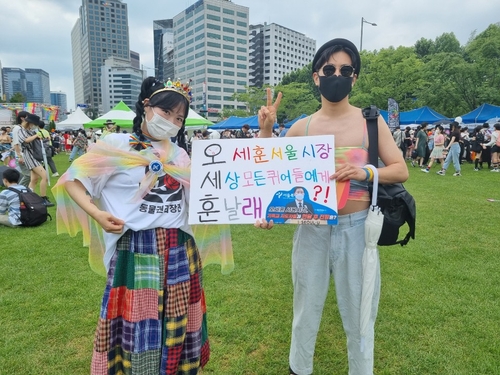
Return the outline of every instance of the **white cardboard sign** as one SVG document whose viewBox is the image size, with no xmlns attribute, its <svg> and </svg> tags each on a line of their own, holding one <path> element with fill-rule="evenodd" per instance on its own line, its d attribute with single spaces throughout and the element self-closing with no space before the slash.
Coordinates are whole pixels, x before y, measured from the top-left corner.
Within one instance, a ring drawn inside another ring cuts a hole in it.
<svg viewBox="0 0 500 375">
<path fill-rule="evenodd" d="M 269 138 L 195 140 L 192 145 L 191 186 L 189 216 L 189 224 L 250 224 L 259 219 L 273 220 L 277 224 L 289 223 L 298 224 L 337 224 L 337 201 L 335 183 L 328 177 L 335 172 L 334 135 L 317 136 Z"/>
</svg>

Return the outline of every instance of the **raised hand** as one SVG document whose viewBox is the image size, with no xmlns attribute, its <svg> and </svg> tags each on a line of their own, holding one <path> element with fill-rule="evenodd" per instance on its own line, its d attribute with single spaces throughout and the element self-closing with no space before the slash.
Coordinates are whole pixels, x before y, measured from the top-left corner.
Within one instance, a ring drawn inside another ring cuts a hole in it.
<svg viewBox="0 0 500 375">
<path fill-rule="evenodd" d="M 273 105 L 272 100 L 272 96 L 271 89 L 267 87 L 267 105 L 261 107 L 258 113 L 258 119 L 260 131 L 259 133 L 259 137 L 272 137 L 272 129 L 274 124 L 276 120 L 277 111 L 278 111 L 282 96 L 281 92 L 278 93 L 276 100 Z"/>
</svg>

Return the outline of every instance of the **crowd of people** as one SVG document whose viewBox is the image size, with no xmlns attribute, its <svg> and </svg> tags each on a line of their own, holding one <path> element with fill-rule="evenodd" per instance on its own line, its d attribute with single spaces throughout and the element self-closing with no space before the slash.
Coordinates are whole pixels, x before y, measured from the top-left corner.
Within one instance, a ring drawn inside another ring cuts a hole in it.
<svg viewBox="0 0 500 375">
<path fill-rule="evenodd" d="M 455 172 L 453 176 L 457 177 L 461 176 L 462 165 L 466 163 L 473 165 L 473 171 L 479 171 L 486 168 L 492 172 L 500 172 L 500 123 L 495 123 L 492 127 L 488 122 L 478 126 L 471 130 L 456 120 L 447 125 L 437 125 L 433 127 L 425 122 L 421 124 L 414 129 L 408 126 L 403 131 L 398 125 L 393 132 L 393 140 L 412 167 L 419 167 L 422 172 L 429 173 L 435 163 L 439 163 L 440 168 L 436 173 L 444 176 L 450 164 L 453 164 Z"/>
<path fill-rule="evenodd" d="M 0 160 L 7 169 L 2 171 L 6 173 L 2 178 L 3 186 L 16 185 L 23 191 L 27 189 L 36 192 L 36 186 L 47 207 L 55 206 L 47 196 L 48 176 L 46 170 L 50 168 L 52 178 L 60 176 L 55 163 L 53 157 L 61 153 L 67 154 L 70 163 L 86 152 L 89 145 L 96 142 L 102 134 L 114 133 L 121 130 L 110 120 L 103 124 L 105 131 L 96 131 L 92 128 L 87 130 L 81 129 L 70 131 L 64 131 L 53 129 L 49 132 L 45 127 L 45 122 L 41 120 L 39 116 L 25 111 L 19 111 L 16 117 L 16 125 L 0 127 Z M 6 189 L 2 192 L 4 196 L 0 198 L 0 224 L 11 226 L 20 226 L 19 213 L 20 202 L 16 195 Z M 37 148 L 44 151 L 42 159 L 37 152 Z"/>
</svg>

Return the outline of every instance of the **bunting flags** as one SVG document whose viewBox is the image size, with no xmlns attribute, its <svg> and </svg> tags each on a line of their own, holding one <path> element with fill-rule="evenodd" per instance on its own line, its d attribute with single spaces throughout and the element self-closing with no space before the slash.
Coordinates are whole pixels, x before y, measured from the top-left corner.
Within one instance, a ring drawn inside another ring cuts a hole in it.
<svg viewBox="0 0 500 375">
<path fill-rule="evenodd" d="M 59 112 L 60 107 L 53 105 L 49 105 L 37 103 L 0 103 L 0 109 L 6 109 L 11 111 L 15 111 L 17 116 L 18 112 L 22 110 L 35 114 L 41 114 L 40 118 L 49 122 L 58 120 Z"/>
</svg>

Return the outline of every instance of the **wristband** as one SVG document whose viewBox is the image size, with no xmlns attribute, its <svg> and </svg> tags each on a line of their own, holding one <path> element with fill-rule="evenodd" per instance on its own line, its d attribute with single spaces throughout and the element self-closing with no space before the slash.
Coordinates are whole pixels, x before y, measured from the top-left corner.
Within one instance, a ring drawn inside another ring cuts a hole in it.
<svg viewBox="0 0 500 375">
<path fill-rule="evenodd" d="M 371 169 L 372 168 L 361 168 L 365 171 L 366 175 L 365 181 L 369 182 L 373 181 L 374 173 Z"/>
<path fill-rule="evenodd" d="M 371 168 L 367 168 L 369 172 L 369 177 L 368 181 L 370 182 L 373 181 L 374 173 L 372 169 Z"/>
<path fill-rule="evenodd" d="M 366 181 L 371 181 L 371 179 L 373 176 L 373 172 L 368 168 L 362 168 L 366 174 L 365 182 Z"/>
</svg>

